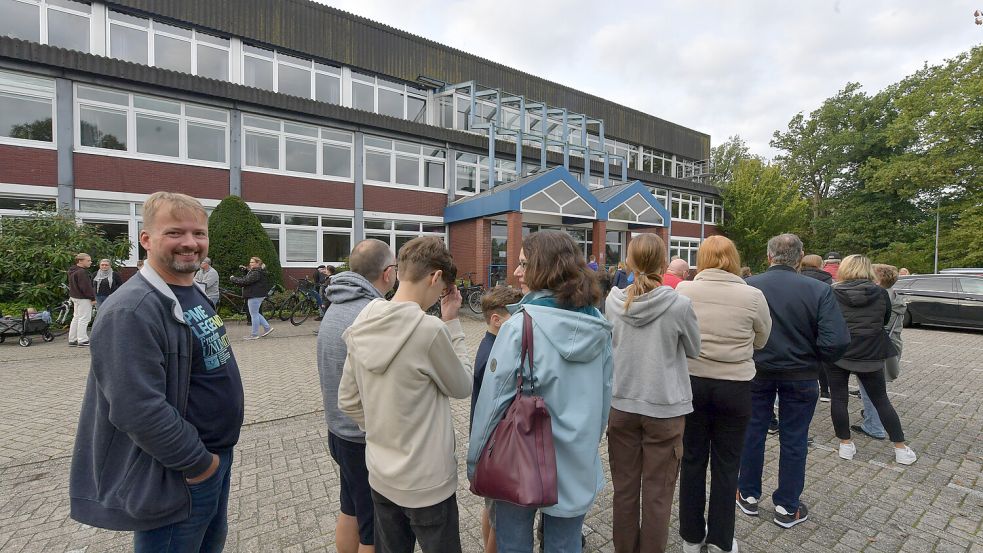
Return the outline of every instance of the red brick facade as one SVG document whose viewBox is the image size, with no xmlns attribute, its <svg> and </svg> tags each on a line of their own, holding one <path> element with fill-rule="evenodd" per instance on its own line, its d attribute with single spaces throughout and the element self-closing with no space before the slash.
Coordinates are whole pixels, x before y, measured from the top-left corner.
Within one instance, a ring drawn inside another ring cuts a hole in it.
<svg viewBox="0 0 983 553">
<path fill-rule="evenodd" d="M 591 245 L 591 255 L 595 256 L 597 264 L 602 267 L 607 265 L 607 261 L 605 257 L 606 247 L 606 221 L 594 221 L 592 225 L 592 233 L 593 241 Z"/>
<path fill-rule="evenodd" d="M 395 213 L 402 213 L 442 217 L 447 203 L 447 196 L 443 194 L 424 192 L 388 187 L 375 186 L 366 184 L 364 188 L 363 206 L 365 211 L 371 211 Z"/>
<path fill-rule="evenodd" d="M 488 285 L 488 272 L 491 255 L 491 220 L 480 219 L 452 223 L 449 227 L 448 240 L 451 252 L 457 266 L 459 278 L 463 278 L 467 273 L 474 272 L 473 282 Z"/>
<path fill-rule="evenodd" d="M 241 178 L 243 199 L 248 202 L 294 205 L 353 210 L 355 203 L 354 183 L 341 183 L 317 179 L 243 171 Z"/>
<path fill-rule="evenodd" d="M 184 193 L 198 198 L 223 199 L 229 195 L 229 170 L 212 168 L 197 167 L 189 165 L 90 154 L 74 153 L 75 188 L 126 193 L 149 194 L 162 190 Z"/>
<path fill-rule="evenodd" d="M 716 225 L 710 224 L 705 224 L 705 237 L 708 237 L 716 235 L 725 235 Z"/>
<path fill-rule="evenodd" d="M 518 266 L 518 258 L 522 243 L 522 212 L 509 212 L 507 215 L 507 233 L 506 254 L 507 260 L 506 277 L 508 285 L 518 287 L 518 279 L 513 275 Z"/>
<path fill-rule="evenodd" d="M 677 221 L 671 221 L 672 236 L 683 237 L 700 238 L 701 234 L 701 223 L 696 223 Z"/>
<path fill-rule="evenodd" d="M 57 186 L 57 151 L 53 150 L 5 145 L 0 145 L 0 182 L 30 185 Z"/>
</svg>

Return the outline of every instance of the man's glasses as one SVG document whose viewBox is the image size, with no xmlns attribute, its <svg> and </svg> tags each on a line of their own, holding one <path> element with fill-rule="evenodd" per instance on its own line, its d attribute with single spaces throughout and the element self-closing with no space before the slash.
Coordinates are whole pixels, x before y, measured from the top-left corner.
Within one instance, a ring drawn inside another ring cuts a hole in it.
<svg viewBox="0 0 983 553">
<path fill-rule="evenodd" d="M 398 264 L 391 264 L 384 267 L 384 272 L 390 268 L 392 268 L 396 271 L 398 272 Z"/>
</svg>

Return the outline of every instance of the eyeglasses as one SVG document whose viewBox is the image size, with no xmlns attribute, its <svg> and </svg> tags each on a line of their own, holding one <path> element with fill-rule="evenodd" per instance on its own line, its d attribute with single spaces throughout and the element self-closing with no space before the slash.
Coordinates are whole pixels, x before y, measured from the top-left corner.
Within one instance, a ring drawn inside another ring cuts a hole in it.
<svg viewBox="0 0 983 553">
<path fill-rule="evenodd" d="M 383 272 L 384 272 L 390 268 L 392 268 L 398 272 L 398 264 L 392 264 L 385 266 Z"/>
</svg>

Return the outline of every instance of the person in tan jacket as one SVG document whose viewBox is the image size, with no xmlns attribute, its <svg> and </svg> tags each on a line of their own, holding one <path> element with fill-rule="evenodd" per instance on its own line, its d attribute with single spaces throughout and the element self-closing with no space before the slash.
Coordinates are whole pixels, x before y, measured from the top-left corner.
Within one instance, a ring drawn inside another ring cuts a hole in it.
<svg viewBox="0 0 983 553">
<path fill-rule="evenodd" d="M 713 236 L 702 242 L 697 255 L 697 274 L 693 281 L 678 283 L 677 293 L 690 299 L 699 321 L 701 340 L 700 357 L 688 359 L 694 411 L 687 415 L 683 439 L 683 453 L 679 507 L 680 534 L 684 541 L 684 552 L 697 551 L 706 543 L 708 551 L 738 551 L 734 533 L 734 501 L 745 431 L 751 412 L 750 382 L 756 373 L 752 356 L 754 350 L 763 348 L 769 339 L 772 322 L 767 302 L 761 291 L 746 284 L 741 277 L 740 257 L 732 241 L 722 236 Z M 708 517 L 704 518 L 706 499 L 705 478 L 709 459 L 711 470 L 711 479 Z"/>
<path fill-rule="evenodd" d="M 424 553 L 461 552 L 458 509 L 456 501 L 457 478 L 456 445 L 449 398 L 462 399 L 470 396 L 474 372 L 466 350 L 464 331 L 458 318 L 462 297 L 454 285 L 457 269 L 442 239 L 422 236 L 407 243 L 399 250 L 397 274 L 401 284 L 392 300 L 374 299 L 364 308 L 343 336 L 348 351 L 338 391 L 338 408 L 365 431 L 366 461 L 375 513 L 375 545 L 378 552 L 411 551 L 417 541 Z M 423 312 L 440 299 L 443 321 Z"/>
</svg>

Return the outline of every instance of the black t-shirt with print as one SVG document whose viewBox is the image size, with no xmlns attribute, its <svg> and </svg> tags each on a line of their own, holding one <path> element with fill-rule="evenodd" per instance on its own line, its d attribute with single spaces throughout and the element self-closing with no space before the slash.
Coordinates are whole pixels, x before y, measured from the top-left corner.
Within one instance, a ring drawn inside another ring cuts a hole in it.
<svg viewBox="0 0 983 553">
<path fill-rule="evenodd" d="M 190 325 L 192 332 L 192 356 L 189 395 L 185 417 L 198 431 L 200 437 L 207 449 L 214 452 L 232 448 L 238 441 L 244 413 L 244 399 L 241 379 L 237 363 L 229 343 L 223 321 L 215 312 L 211 304 L 198 286 L 183 286 L 169 285 L 180 303 L 185 320 Z"/>
</svg>

